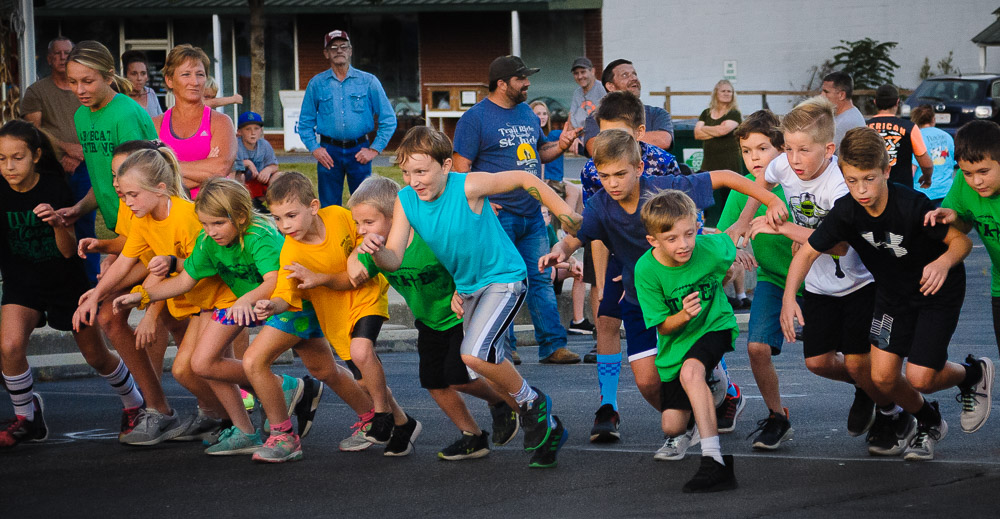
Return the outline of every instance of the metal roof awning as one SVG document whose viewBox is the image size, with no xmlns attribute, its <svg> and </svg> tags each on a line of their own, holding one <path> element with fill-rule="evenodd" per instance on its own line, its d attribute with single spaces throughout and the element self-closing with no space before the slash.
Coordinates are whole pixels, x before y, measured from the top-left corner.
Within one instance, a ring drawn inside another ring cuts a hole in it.
<svg viewBox="0 0 1000 519">
<path fill-rule="evenodd" d="M 996 46 L 1000 45 L 1000 18 L 998 19 L 985 29 L 972 38 L 972 42 L 980 46 Z M 1000 17 L 1000 10 L 999 8 L 992 13 L 997 16 Z"/>
<path fill-rule="evenodd" d="M 595 9 L 602 7 L 603 0 L 264 0 L 265 11 L 276 13 L 384 13 L 450 11 L 485 11 Z M 167 15 L 178 17 L 195 14 L 249 14 L 248 2 L 244 0 L 35 0 L 35 12 L 37 17 L 76 16 L 122 16 Z"/>
</svg>

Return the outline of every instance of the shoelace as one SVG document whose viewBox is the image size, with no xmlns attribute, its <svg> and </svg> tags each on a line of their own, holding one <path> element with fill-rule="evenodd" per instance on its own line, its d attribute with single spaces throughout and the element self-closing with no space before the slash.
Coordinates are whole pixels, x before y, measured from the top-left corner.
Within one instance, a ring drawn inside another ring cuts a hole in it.
<svg viewBox="0 0 1000 519">
<path fill-rule="evenodd" d="M 927 427 L 918 427 L 918 430 L 916 434 L 910 442 L 909 446 L 916 448 L 923 448 L 928 439 L 928 438 L 937 441 L 940 439 L 940 431 Z"/>
<path fill-rule="evenodd" d="M 970 412 L 974 411 L 977 404 L 976 398 L 979 397 L 985 398 L 988 396 L 983 393 L 979 393 L 970 390 L 969 392 L 963 391 L 956 395 L 956 401 L 961 403 L 963 412 Z"/>
<path fill-rule="evenodd" d="M 730 397 L 727 395 L 725 404 L 726 408 L 724 417 L 728 419 L 734 418 L 738 407 L 739 398 L 734 397 Z"/>
<path fill-rule="evenodd" d="M 268 439 L 265 443 L 265 446 L 269 448 L 275 448 L 279 442 L 291 442 L 290 433 L 282 433 L 278 434 L 271 434 Z"/>
<path fill-rule="evenodd" d="M 770 415 L 769 417 L 762 419 L 757 422 L 758 427 L 745 437 L 748 439 L 754 436 L 757 432 L 762 432 L 767 429 L 769 424 L 774 421 Z"/>
</svg>

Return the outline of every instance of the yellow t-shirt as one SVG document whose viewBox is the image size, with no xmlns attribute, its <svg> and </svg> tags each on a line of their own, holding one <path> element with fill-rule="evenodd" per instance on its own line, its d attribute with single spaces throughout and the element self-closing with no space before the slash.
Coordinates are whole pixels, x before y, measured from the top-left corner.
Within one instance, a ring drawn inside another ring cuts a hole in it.
<svg viewBox="0 0 1000 519">
<path fill-rule="evenodd" d="M 338 206 L 330 206 L 319 210 L 318 215 L 325 226 L 325 240 L 320 244 L 305 244 L 286 236 L 280 256 L 281 270 L 278 274 L 277 285 L 272 296 L 285 300 L 296 310 L 301 309 L 303 298 L 312 302 L 324 334 L 339 357 L 344 360 L 350 360 L 350 336 L 354 326 L 361 317 L 376 315 L 388 318 L 388 284 L 381 274 L 356 289 L 344 291 L 333 290 L 323 286 L 305 290 L 297 289 L 298 280 L 286 277 L 291 273 L 285 267 L 296 262 L 316 273 L 334 273 L 347 271 L 347 259 L 361 238 L 357 233 L 350 211 Z"/>
<path fill-rule="evenodd" d="M 119 235 L 127 238 L 130 232 L 133 220 L 135 219 L 134 213 L 130 210 L 123 200 L 119 199 L 118 217 L 116 221 L 114 232 Z M 147 266 L 149 262 L 155 255 L 151 249 L 139 256 L 140 261 Z"/>
<path fill-rule="evenodd" d="M 156 221 L 149 215 L 139 218 L 133 218 L 122 254 L 128 257 L 137 258 L 150 252 L 154 255 L 172 255 L 182 259 L 187 258 L 192 251 L 202 227 L 196 215 L 194 203 L 177 197 L 171 197 L 171 207 L 168 217 L 161 221 Z M 213 308 L 228 308 L 235 302 L 236 297 L 217 275 L 201 280 L 187 293 L 167 301 L 168 308 L 172 316 L 179 319 Z"/>
</svg>

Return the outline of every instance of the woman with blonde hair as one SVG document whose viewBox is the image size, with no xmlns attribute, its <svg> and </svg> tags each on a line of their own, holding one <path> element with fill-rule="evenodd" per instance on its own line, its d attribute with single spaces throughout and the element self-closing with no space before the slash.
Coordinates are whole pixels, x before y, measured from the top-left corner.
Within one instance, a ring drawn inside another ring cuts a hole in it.
<svg viewBox="0 0 1000 519">
<path fill-rule="evenodd" d="M 742 158 L 738 142 L 733 133 L 742 120 L 733 86 L 728 80 L 722 79 L 715 85 L 710 100 L 709 107 L 701 113 L 694 129 L 694 138 L 703 141 L 703 158 L 700 171 L 727 170 L 742 172 Z M 729 192 L 728 188 L 715 191 L 715 205 L 705 211 L 705 224 L 711 226 L 715 226 Z"/>
</svg>

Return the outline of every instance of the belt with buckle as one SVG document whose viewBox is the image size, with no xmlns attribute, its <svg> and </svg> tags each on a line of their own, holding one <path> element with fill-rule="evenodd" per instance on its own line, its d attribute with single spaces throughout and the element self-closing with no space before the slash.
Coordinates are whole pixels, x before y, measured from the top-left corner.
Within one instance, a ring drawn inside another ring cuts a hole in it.
<svg viewBox="0 0 1000 519">
<path fill-rule="evenodd" d="M 357 139 L 344 141 L 321 135 L 320 136 L 320 142 L 323 144 L 334 145 L 343 148 L 351 148 L 363 143 L 367 143 L 367 136 L 363 136 Z"/>
</svg>

